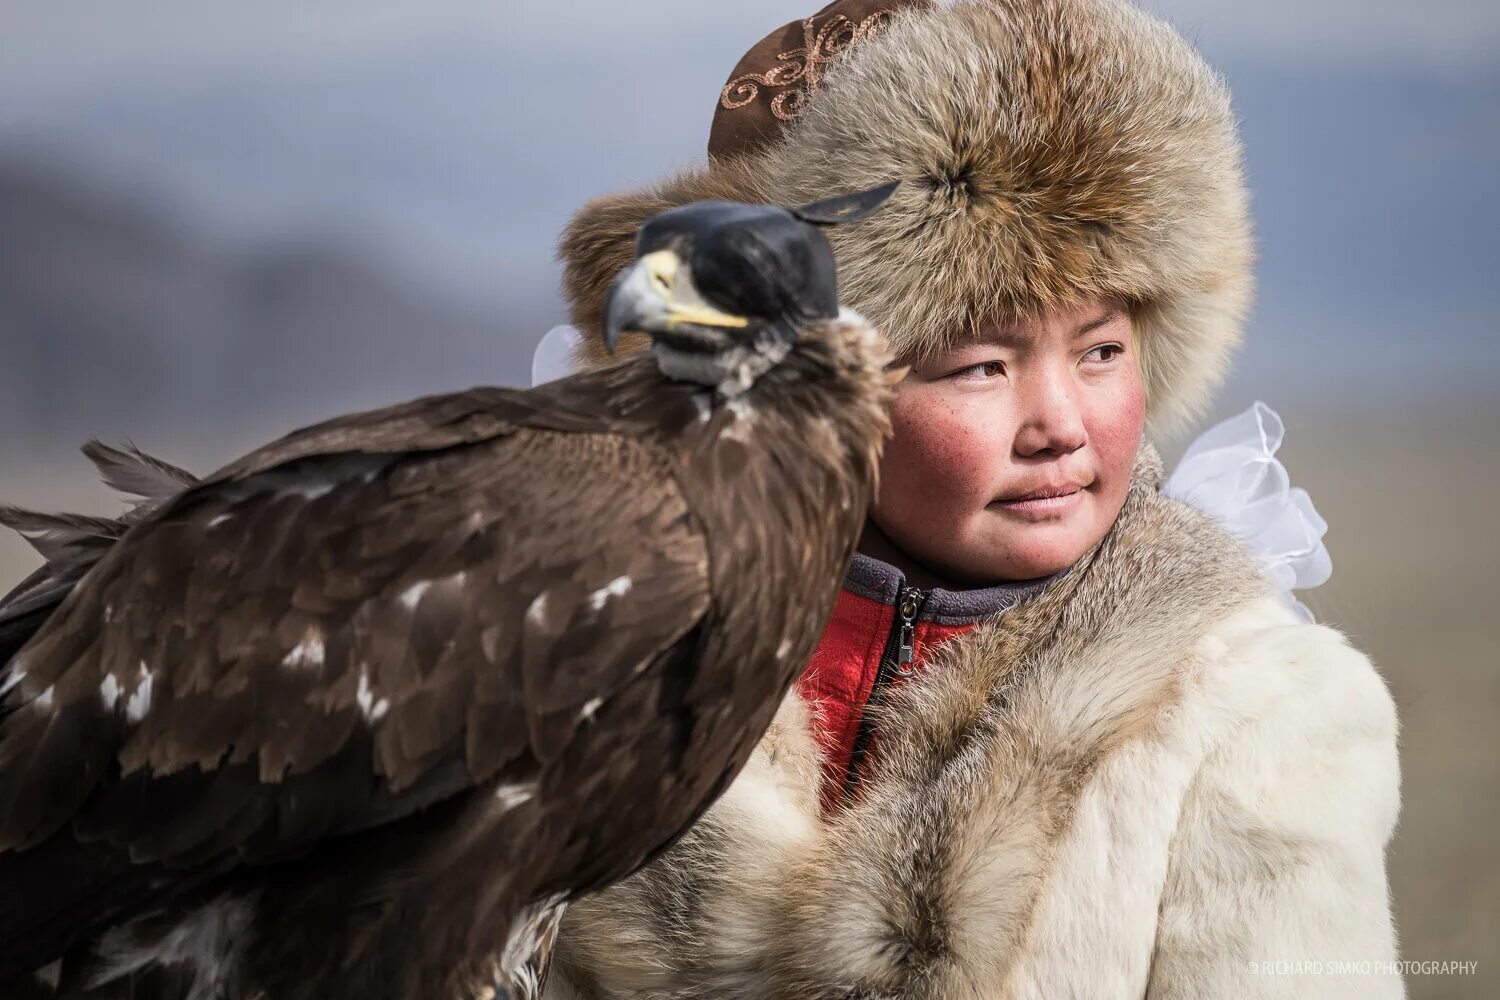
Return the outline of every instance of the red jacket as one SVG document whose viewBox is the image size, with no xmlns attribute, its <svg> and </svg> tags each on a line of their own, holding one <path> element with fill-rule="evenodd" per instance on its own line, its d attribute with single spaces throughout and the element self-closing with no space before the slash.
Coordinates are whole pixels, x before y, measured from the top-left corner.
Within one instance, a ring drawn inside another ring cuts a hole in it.
<svg viewBox="0 0 1500 1000">
<path fill-rule="evenodd" d="M 867 709 L 883 697 L 890 685 L 900 684 L 924 668 L 938 647 L 1039 589 L 1047 580 L 1018 582 L 964 591 L 910 588 L 900 571 L 889 564 L 862 554 L 855 554 L 830 620 L 797 688 L 812 710 L 816 737 L 823 756 L 822 804 L 826 813 L 850 797 L 869 762 L 876 737 Z"/>
</svg>

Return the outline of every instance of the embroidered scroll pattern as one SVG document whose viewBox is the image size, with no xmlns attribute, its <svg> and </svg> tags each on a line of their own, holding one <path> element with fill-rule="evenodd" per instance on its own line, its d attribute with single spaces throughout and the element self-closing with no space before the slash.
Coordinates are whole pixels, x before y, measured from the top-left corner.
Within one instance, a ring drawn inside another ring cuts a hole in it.
<svg viewBox="0 0 1500 1000">
<path fill-rule="evenodd" d="M 805 87 L 783 91 L 772 98 L 769 105 L 774 116 L 782 120 L 791 120 L 800 113 L 808 95 L 818 88 L 824 68 L 839 54 L 860 41 L 878 33 L 891 11 L 875 11 L 857 23 L 843 14 L 834 15 L 820 28 L 816 28 L 812 18 L 801 21 L 804 39 L 802 47 L 777 54 L 778 63 L 763 73 L 748 73 L 731 79 L 721 91 L 721 106 L 726 109 L 734 109 L 750 104 L 759 96 L 761 87 L 787 87 L 805 80 Z"/>
</svg>

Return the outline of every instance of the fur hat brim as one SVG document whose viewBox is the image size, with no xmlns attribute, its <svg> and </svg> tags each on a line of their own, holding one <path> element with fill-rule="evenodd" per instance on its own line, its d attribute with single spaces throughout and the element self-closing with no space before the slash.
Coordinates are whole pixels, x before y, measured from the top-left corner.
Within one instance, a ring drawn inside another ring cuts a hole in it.
<svg viewBox="0 0 1500 1000">
<path fill-rule="evenodd" d="M 598 358 L 600 310 L 609 281 L 633 259 L 635 231 L 650 215 L 693 200 L 719 199 L 797 204 L 898 179 L 904 182 L 886 206 L 866 222 L 828 230 L 839 264 L 840 299 L 878 324 L 897 353 L 914 358 L 950 345 L 987 321 L 1031 315 L 1093 296 L 1116 297 L 1130 304 L 1138 335 L 1151 427 L 1169 431 L 1199 409 L 1222 378 L 1250 301 L 1253 248 L 1239 144 L 1226 88 L 1220 78 L 1169 25 L 1129 4 L 1115 0 L 990 0 L 908 13 L 839 61 L 782 140 L 764 151 L 685 172 L 647 190 L 596 199 L 578 212 L 560 240 L 567 296 L 592 358 Z"/>
</svg>

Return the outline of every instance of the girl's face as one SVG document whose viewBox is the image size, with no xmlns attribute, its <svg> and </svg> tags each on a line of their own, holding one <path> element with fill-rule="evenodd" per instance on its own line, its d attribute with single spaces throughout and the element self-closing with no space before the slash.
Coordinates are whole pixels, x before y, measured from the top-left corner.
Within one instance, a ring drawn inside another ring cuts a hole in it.
<svg viewBox="0 0 1500 1000">
<path fill-rule="evenodd" d="M 1121 509 L 1143 430 L 1145 399 L 1129 312 L 1116 302 L 1093 299 L 1037 318 L 987 326 L 976 339 L 915 365 L 899 385 L 891 413 L 894 431 L 883 452 L 879 493 L 870 515 L 873 523 L 898 552 L 927 572 L 917 574 L 940 584 L 971 586 L 1046 576 L 1070 566 L 1106 533 Z"/>
</svg>

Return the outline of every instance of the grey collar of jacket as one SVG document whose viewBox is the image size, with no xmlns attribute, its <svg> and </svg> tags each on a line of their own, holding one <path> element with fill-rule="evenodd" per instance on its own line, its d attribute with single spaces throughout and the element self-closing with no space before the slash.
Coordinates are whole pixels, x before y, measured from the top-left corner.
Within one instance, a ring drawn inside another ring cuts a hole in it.
<svg viewBox="0 0 1500 1000">
<path fill-rule="evenodd" d="M 961 590 L 931 589 L 917 619 L 944 625 L 961 625 L 974 623 L 1005 611 L 1023 599 L 1040 591 L 1065 570 L 1051 576 L 1030 580 L 998 583 L 990 586 Z M 890 563 L 862 553 L 856 553 L 846 574 L 844 589 L 894 607 L 907 581 L 902 571 Z"/>
</svg>

